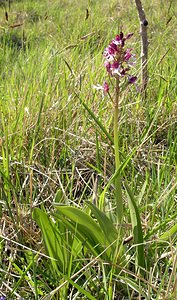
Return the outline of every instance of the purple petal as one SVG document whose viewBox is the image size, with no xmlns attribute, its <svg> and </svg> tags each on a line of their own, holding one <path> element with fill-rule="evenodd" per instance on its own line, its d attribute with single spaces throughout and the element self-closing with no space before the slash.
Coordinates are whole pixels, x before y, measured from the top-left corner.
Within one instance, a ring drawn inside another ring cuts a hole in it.
<svg viewBox="0 0 177 300">
<path fill-rule="evenodd" d="M 135 33 L 129 33 L 125 38 L 126 40 L 131 38 L 134 34 Z"/>
<path fill-rule="evenodd" d="M 106 60 L 104 64 L 108 73 L 111 73 L 111 64 L 107 61 Z"/>
<path fill-rule="evenodd" d="M 114 48 L 114 51 L 117 51 L 118 49 L 116 44 L 114 40 L 110 43 L 109 48 L 110 46 L 113 50 Z"/>
<path fill-rule="evenodd" d="M 120 35 L 116 35 L 115 39 L 116 41 L 120 41 L 121 40 Z"/>
<path fill-rule="evenodd" d="M 130 52 L 126 52 L 124 56 L 124 60 L 127 61 L 132 57 L 132 54 Z"/>
<path fill-rule="evenodd" d="M 138 77 L 129 75 L 128 78 L 128 83 L 133 84 L 136 82 L 137 78 Z"/>
<path fill-rule="evenodd" d="M 125 44 L 125 40 L 124 37 L 121 41 L 121 45 L 123 48 Z"/>
<path fill-rule="evenodd" d="M 122 41 L 124 36 L 123 32 L 120 32 L 120 38 Z"/>
<path fill-rule="evenodd" d="M 103 89 L 105 94 L 109 92 L 109 86 L 107 82 L 105 81 L 103 85 Z"/>
<path fill-rule="evenodd" d="M 120 65 L 118 61 L 114 61 L 111 65 L 111 69 L 118 69 Z"/>
</svg>

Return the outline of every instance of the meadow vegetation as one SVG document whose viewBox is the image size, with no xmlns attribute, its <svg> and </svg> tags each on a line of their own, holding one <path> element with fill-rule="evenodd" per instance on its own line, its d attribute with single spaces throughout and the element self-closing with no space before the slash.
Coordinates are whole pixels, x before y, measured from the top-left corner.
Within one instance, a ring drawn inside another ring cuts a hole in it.
<svg viewBox="0 0 177 300">
<path fill-rule="evenodd" d="M 112 0 L 98 1 L 88 0 L 73 1 L 57 0 L 13 0 L 9 5 L 9 1 L 0 1 L 0 298 L 5 299 L 33 299 L 37 300 L 58 299 L 82 299 L 101 300 L 136 299 L 173 300 L 177 299 L 177 172 L 177 60 L 176 49 L 177 29 L 175 1 L 148 0 L 143 2 L 148 22 L 149 53 L 148 64 L 149 78 L 146 94 L 139 91 L 141 66 L 140 49 L 139 21 L 134 1 Z M 133 70 L 134 75 L 138 77 L 137 88 L 133 85 L 125 86 L 120 96 L 119 121 L 119 145 L 121 166 L 118 171 L 121 175 L 124 212 L 122 225 L 117 225 L 114 181 L 115 169 L 113 139 L 114 132 L 113 107 L 110 97 L 94 87 L 103 84 L 108 77 L 104 66 L 103 51 L 121 29 L 126 33 L 135 32 L 128 44 L 136 54 L 136 65 Z M 143 252 L 139 256 L 139 248 Z M 135 226 L 138 231 L 134 234 Z"/>
</svg>

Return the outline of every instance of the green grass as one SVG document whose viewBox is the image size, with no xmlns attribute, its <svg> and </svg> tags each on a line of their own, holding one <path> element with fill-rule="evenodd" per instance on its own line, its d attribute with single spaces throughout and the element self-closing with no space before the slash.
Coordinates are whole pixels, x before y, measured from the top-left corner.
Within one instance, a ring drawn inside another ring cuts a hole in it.
<svg viewBox="0 0 177 300">
<path fill-rule="evenodd" d="M 140 42 L 138 16 L 133 1 L 62 1 L 28 1 L 12 1 L 10 8 L 6 7 L 9 20 L 5 21 L 5 8 L 0 6 L 0 198 L 0 293 L 10 299 L 50 299 L 50 292 L 52 299 L 103 299 L 107 300 L 120 299 L 167 299 L 175 300 L 177 283 L 176 275 L 177 261 L 176 243 L 177 159 L 177 105 L 176 20 L 175 1 L 144 1 L 144 7 L 149 24 L 148 28 L 149 44 L 149 82 L 145 99 L 132 86 L 124 90 L 121 101 L 119 131 L 122 171 L 122 183 L 126 181 L 136 197 L 143 230 L 145 262 L 144 276 L 136 270 L 136 246 L 133 240 L 125 244 L 121 263 L 117 265 L 117 257 L 120 249 L 106 243 L 105 251 L 100 245 L 94 249 L 94 235 L 84 242 L 84 228 L 80 232 L 73 220 L 65 217 L 52 203 L 74 206 L 91 216 L 97 229 L 101 221 L 86 203 L 91 200 L 97 207 L 102 207 L 112 223 L 116 222 L 114 196 L 114 188 L 112 183 L 105 192 L 103 208 L 100 203 L 100 197 L 114 173 L 113 124 L 113 114 L 111 100 L 94 89 L 92 85 L 102 84 L 107 77 L 103 63 L 103 51 L 122 26 L 125 33 L 135 32 L 129 44 L 137 55 L 135 74 L 140 77 Z M 48 229 L 53 235 L 46 238 L 41 232 L 32 215 L 37 207 L 46 214 Z M 123 240 L 132 234 L 128 197 L 123 188 L 124 212 L 124 227 Z M 90 13 L 86 20 L 86 8 Z M 63 263 L 59 263 L 63 254 Z M 22 25 L 12 28 L 14 24 Z"/>
</svg>

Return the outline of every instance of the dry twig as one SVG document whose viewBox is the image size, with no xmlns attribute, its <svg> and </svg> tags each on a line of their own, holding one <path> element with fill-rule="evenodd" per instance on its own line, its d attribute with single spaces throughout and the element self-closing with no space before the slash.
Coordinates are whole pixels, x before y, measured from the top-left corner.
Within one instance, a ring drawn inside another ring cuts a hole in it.
<svg viewBox="0 0 177 300">
<path fill-rule="evenodd" d="M 142 91 L 144 91 L 145 90 L 147 86 L 148 76 L 148 70 L 147 66 L 148 56 L 148 45 L 147 28 L 148 22 L 146 19 L 145 13 L 141 2 L 140 0 L 135 0 L 136 5 L 138 13 L 140 24 L 141 45 L 141 53 L 142 69 L 141 73 L 142 83 Z"/>
</svg>

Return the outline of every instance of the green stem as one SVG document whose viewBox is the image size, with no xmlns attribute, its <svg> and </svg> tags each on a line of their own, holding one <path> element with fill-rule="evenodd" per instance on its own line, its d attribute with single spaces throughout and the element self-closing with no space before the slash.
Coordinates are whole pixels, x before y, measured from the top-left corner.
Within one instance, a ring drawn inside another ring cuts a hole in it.
<svg viewBox="0 0 177 300">
<path fill-rule="evenodd" d="M 119 78 L 116 78 L 115 96 L 114 107 L 114 139 L 115 159 L 115 171 L 117 171 L 120 167 L 119 148 L 119 132 L 118 125 L 119 105 L 120 90 L 119 83 Z M 121 181 L 121 177 L 120 175 L 116 177 L 115 182 L 115 190 L 116 206 L 116 210 L 117 214 L 118 224 L 120 224 L 122 223 L 123 215 L 123 203 L 122 198 Z"/>
</svg>

